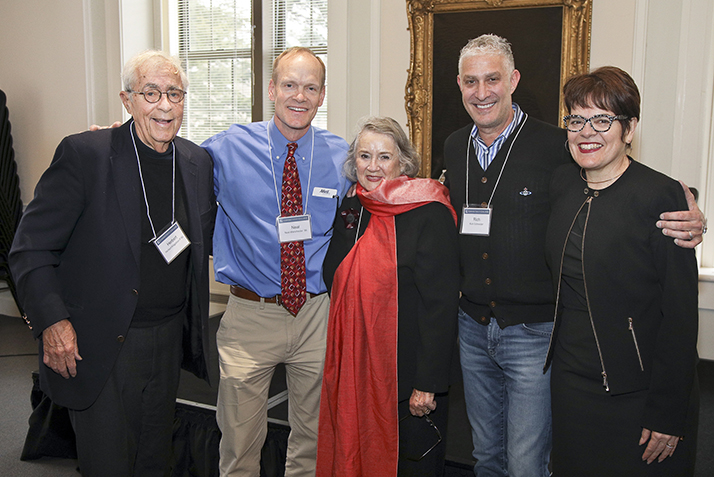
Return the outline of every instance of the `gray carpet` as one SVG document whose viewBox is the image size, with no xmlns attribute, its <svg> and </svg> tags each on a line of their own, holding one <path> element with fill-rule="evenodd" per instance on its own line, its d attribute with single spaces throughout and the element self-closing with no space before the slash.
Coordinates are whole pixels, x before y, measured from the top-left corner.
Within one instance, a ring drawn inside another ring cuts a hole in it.
<svg viewBox="0 0 714 477">
<path fill-rule="evenodd" d="M 49 477 L 78 476 L 76 461 L 67 459 L 43 458 L 37 461 L 23 462 L 20 457 L 28 428 L 27 421 L 31 413 L 30 396 L 32 385 L 31 373 L 38 369 L 37 348 L 25 323 L 19 318 L 0 316 L 0 405 L 2 409 L 0 413 L 0 475 L 16 477 Z"/>
</svg>

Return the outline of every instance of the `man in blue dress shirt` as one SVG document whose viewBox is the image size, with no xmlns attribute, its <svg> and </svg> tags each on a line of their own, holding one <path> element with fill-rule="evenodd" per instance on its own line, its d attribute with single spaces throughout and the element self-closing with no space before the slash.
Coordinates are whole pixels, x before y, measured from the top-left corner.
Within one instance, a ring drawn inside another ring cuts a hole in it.
<svg viewBox="0 0 714 477">
<path fill-rule="evenodd" d="M 270 121 L 241 125 L 235 124 L 202 144 L 214 159 L 214 187 L 219 205 L 214 235 L 214 262 L 216 279 L 231 286 L 231 295 L 217 334 L 220 370 L 217 420 L 222 433 L 220 448 L 220 475 L 259 476 L 260 454 L 267 432 L 267 406 L 269 385 L 276 365 L 283 362 L 286 367 L 291 431 L 288 443 L 286 476 L 314 475 L 319 404 L 329 303 L 322 275 L 322 265 L 332 233 L 331 228 L 338 205 L 350 185 L 341 172 L 348 146 L 344 139 L 310 125 L 325 96 L 325 65 L 310 49 L 298 47 L 286 50 L 275 60 L 268 98 L 275 103 L 275 114 Z M 294 154 L 302 193 L 302 214 L 310 217 L 301 221 L 302 232 L 310 237 L 303 240 L 306 284 L 305 302 L 296 314 L 285 309 L 281 295 L 281 244 L 276 220 L 281 216 L 283 170 L 288 154 L 288 144 L 297 144 Z"/>
</svg>

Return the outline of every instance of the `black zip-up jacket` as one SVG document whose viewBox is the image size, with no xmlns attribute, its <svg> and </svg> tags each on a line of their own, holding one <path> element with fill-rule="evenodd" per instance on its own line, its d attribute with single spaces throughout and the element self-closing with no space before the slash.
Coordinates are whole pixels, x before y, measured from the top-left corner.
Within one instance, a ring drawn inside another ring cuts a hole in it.
<svg viewBox="0 0 714 477">
<path fill-rule="evenodd" d="M 604 382 L 612 395 L 649 389 L 642 426 L 672 435 L 683 435 L 697 364 L 698 306 L 698 273 L 694 250 L 679 248 L 654 225 L 661 212 L 687 209 L 686 199 L 679 183 L 633 160 L 625 172 L 612 186 L 593 192 L 580 177 L 579 167 L 574 164 L 561 167 L 554 173 L 551 190 L 552 208 L 547 237 L 547 260 L 554 273 L 554 287 L 559 290 L 564 246 L 573 223 L 582 206 L 588 212 L 583 241 L 583 272 L 590 316 L 595 330 L 604 376 Z M 550 363 L 560 324 L 557 319 L 546 364 Z"/>
</svg>

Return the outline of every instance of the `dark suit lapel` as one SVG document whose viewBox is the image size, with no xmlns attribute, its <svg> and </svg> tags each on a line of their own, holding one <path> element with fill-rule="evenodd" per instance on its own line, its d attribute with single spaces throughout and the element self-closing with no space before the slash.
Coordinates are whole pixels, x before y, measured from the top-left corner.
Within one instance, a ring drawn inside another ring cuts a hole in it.
<svg viewBox="0 0 714 477">
<path fill-rule="evenodd" d="M 111 161 L 115 190 L 128 239 L 133 255 L 138 267 L 140 262 L 141 226 L 141 214 L 144 213 L 142 205 L 142 192 L 135 149 L 131 140 L 130 120 L 121 127 L 113 131 L 110 163 Z"/>
<path fill-rule="evenodd" d="M 191 258 L 195 272 L 195 276 L 201 276 L 203 265 L 202 255 L 202 250 L 197 250 L 196 245 L 201 244 L 201 248 L 207 245 L 201 243 L 203 235 L 201 225 L 201 220 L 198 200 L 196 200 L 198 187 L 198 167 L 191 156 L 189 151 L 178 141 L 173 141 L 177 152 L 176 156 L 177 164 L 182 177 L 188 222 L 188 224 L 180 224 L 191 240 L 192 246 L 192 250 Z"/>
</svg>

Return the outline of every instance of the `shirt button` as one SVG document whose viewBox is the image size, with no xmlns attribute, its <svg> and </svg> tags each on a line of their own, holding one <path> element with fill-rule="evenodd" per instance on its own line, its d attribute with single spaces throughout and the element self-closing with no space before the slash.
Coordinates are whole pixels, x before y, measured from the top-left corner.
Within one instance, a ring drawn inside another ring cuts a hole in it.
<svg viewBox="0 0 714 477">
<path fill-rule="evenodd" d="M 599 191 L 594 191 L 593 195 L 595 196 L 593 197 L 598 197 L 599 195 Z"/>
<path fill-rule="evenodd" d="M 489 278 L 487 278 L 486 277 L 485 282 L 486 285 L 490 285 L 492 282 L 493 281 Z"/>
<path fill-rule="evenodd" d="M 484 323 L 488 321 L 486 317 L 485 316 L 481 316 L 480 319 L 480 321 Z"/>
<path fill-rule="evenodd" d="M 486 182 L 487 184 L 487 179 L 488 181 L 487 177 L 483 176 L 481 179 L 481 182 L 485 184 Z"/>
<path fill-rule="evenodd" d="M 119 335 L 117 338 L 117 340 L 119 343 L 123 343 L 125 341 L 125 337 L 123 335 Z"/>
<path fill-rule="evenodd" d="M 487 260 L 489 257 L 488 253 L 483 253 L 482 255 L 482 259 L 485 260 Z"/>
<path fill-rule="evenodd" d="M 496 306 L 496 302 L 495 301 L 491 301 L 490 303 L 490 307 L 493 308 Z"/>
</svg>

